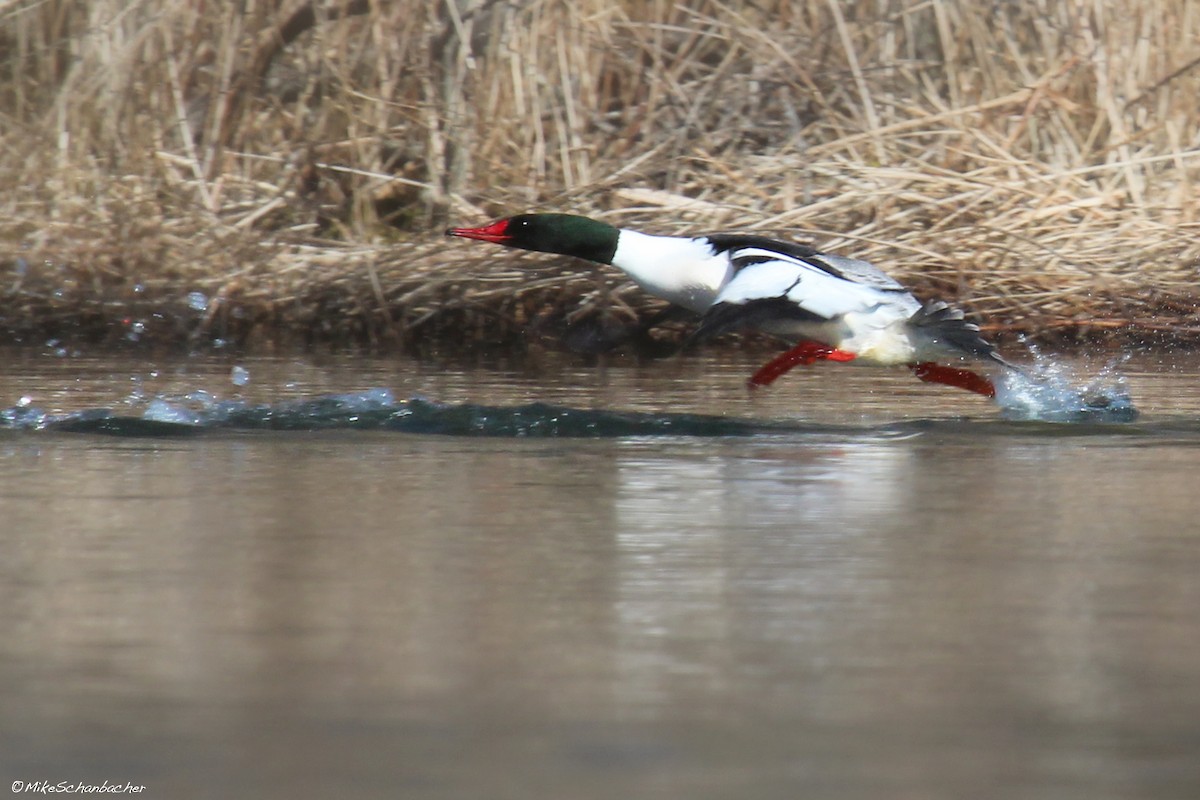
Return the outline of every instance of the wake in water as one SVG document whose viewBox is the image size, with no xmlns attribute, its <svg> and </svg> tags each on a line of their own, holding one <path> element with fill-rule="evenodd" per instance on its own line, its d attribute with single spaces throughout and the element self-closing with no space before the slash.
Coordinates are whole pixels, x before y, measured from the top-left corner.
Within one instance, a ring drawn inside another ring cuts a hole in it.
<svg viewBox="0 0 1200 800">
<path fill-rule="evenodd" d="M 877 425 L 812 423 L 801 419 L 767 420 L 684 413 L 581 409 L 538 403 L 504 406 L 441 403 L 420 397 L 398 398 L 386 387 L 305 399 L 256 404 L 239 399 L 224 400 L 204 391 L 150 399 L 137 390 L 118 409 L 96 408 L 56 415 L 37 408 L 30 397 L 22 397 L 15 406 L 0 410 L 0 431 L 49 431 L 127 436 L 188 436 L 221 431 L 382 430 L 419 434 L 506 437 L 742 436 L 762 434 L 788 434 L 905 436 L 933 431 L 1003 432 L 1008 430 L 1028 432 L 1027 421 L 1050 423 L 1044 428 L 1058 428 L 1056 435 L 1078 435 L 1112 429 L 1112 423 L 1128 423 L 1139 417 L 1115 362 L 1082 379 L 1075 367 L 1047 358 L 1031 347 L 1035 363 L 997 378 L 995 399 L 1000 411 L 1000 420 L 910 419 Z M 245 381 L 235 372 L 234 383 L 240 387 Z M 1120 426 L 1131 434 L 1133 426 Z"/>
<path fill-rule="evenodd" d="M 314 399 L 255 405 L 241 400 L 218 400 L 206 392 L 194 392 L 182 398 L 150 400 L 138 416 L 101 408 L 59 415 L 49 414 L 25 402 L 0 412 L 0 430 L 94 433 L 128 437 L 192 436 L 207 432 L 253 431 L 377 430 L 454 436 L 600 438 L 640 436 L 741 436 L 777 432 L 825 432 L 829 427 L 681 413 L 662 413 L 577 409 L 540 403 L 505 406 L 440 403 L 418 397 L 398 400 L 388 388 L 376 388 L 360 392 L 325 395 Z"/>
<path fill-rule="evenodd" d="M 1043 354 L 1033 345 L 1027 345 L 1034 358 L 1033 364 L 1021 367 L 1021 371 L 1008 370 L 996 380 L 996 402 L 1000 408 L 1002 417 L 1008 420 L 1031 420 L 1055 422 L 1127 422 L 1135 420 L 1139 414 L 1131 399 L 1125 379 L 1117 370 L 1125 357 L 1110 361 L 1092 375 L 1080 375 L 1075 366 L 1054 360 Z"/>
</svg>

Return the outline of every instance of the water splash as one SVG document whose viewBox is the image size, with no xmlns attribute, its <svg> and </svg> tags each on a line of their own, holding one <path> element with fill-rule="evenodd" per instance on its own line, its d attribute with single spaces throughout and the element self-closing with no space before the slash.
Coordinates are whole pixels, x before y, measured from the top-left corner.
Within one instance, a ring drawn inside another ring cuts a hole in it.
<svg viewBox="0 0 1200 800">
<path fill-rule="evenodd" d="M 24 397 L 20 405 L 0 412 L 0 428 L 21 431 L 42 430 L 135 437 L 191 436 L 206 432 L 231 431 L 309 431 L 345 429 L 476 437 L 518 437 L 737 436 L 783 432 L 812 431 L 828 432 L 827 428 L 691 414 L 632 412 L 579 409 L 536 403 L 513 406 L 441 403 L 418 397 L 398 400 L 389 389 L 377 388 L 358 392 L 326 395 L 310 399 L 256 405 L 242 400 L 219 400 L 205 392 L 195 392 L 185 397 L 157 397 L 147 401 L 137 417 L 100 408 L 60 415 L 45 414 Z"/>
<path fill-rule="evenodd" d="M 48 413 L 38 408 L 33 397 L 21 397 L 13 407 L 0 410 L 0 432 L 16 433 L 34 431 L 101 434 L 130 437 L 192 436 L 226 432 L 354 430 L 475 437 L 589 438 L 678 436 L 711 437 L 771 435 L 888 439 L 927 435 L 1016 435 L 1079 436 L 1200 435 L 1200 419 L 1127 424 L 1139 416 L 1115 362 L 1081 380 L 1074 367 L 1045 358 L 1034 351 L 1035 363 L 996 380 L 1000 414 L 991 419 L 910 419 L 878 424 L 825 424 L 793 418 L 775 420 L 659 411 L 649 412 L 573 408 L 543 403 L 495 406 L 472 403 L 443 403 L 418 396 L 399 398 L 386 388 L 256 404 L 243 398 L 223 399 L 201 388 L 182 395 L 152 395 L 144 390 L 141 375 L 132 377 L 133 390 L 111 408 L 94 408 L 63 414 Z"/>
<path fill-rule="evenodd" d="M 1126 380 L 1119 370 L 1127 355 L 1112 360 L 1093 372 L 1086 363 L 1078 366 L 1055 360 L 1041 353 L 1035 345 L 1026 344 L 1035 361 L 1019 370 L 1006 370 L 996 381 L 996 402 L 1000 407 L 1002 417 L 1007 420 L 1030 420 L 1054 422 L 1131 422 L 1139 416 L 1129 392 Z"/>
<path fill-rule="evenodd" d="M 542 403 L 502 406 L 462 403 L 442 403 L 418 397 L 397 400 L 387 388 L 258 405 L 242 400 L 219 400 L 201 391 L 182 398 L 157 397 L 145 404 L 136 416 L 125 409 L 95 408 L 63 414 L 48 414 L 24 397 L 20 405 L 0 410 L 0 435 L 22 435 L 31 432 L 101 434 L 122 437 L 185 437 L 237 432 L 350 430 L 467 437 L 560 438 L 801 436 L 816 441 L 893 441 L 928 435 L 977 437 L 990 436 L 1110 437 L 1115 436 L 1193 438 L 1200 442 L 1200 418 L 1131 423 L 1132 406 L 1104 414 L 1079 410 L 1078 401 L 1056 397 L 1058 418 L 1052 419 L 1044 397 L 1037 408 L 1040 418 L 1008 412 L 1010 419 L 913 419 L 877 424 L 836 424 L 807 422 L 795 419 L 767 420 L 670 412 L 647 412 L 581 409 Z M 1060 424 L 1073 407 L 1072 424 Z"/>
<path fill-rule="evenodd" d="M 46 426 L 51 417 L 43 411 L 32 404 L 32 399 L 28 396 L 22 396 L 15 406 L 0 411 L 0 427 L 9 427 L 29 429 L 40 429 Z"/>
<path fill-rule="evenodd" d="M 142 419 L 154 422 L 161 422 L 174 424 L 198 426 L 206 423 L 204 414 L 182 405 L 173 403 L 161 398 L 156 398 L 149 403 L 142 414 Z"/>
</svg>

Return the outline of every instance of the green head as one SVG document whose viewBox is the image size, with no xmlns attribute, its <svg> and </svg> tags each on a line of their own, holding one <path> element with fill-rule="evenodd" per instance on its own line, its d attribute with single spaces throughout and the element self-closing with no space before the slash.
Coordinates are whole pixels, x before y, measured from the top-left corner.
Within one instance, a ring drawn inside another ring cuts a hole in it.
<svg viewBox="0 0 1200 800">
<path fill-rule="evenodd" d="M 545 214 L 523 214 L 504 219 L 479 228 L 450 228 L 445 235 L 491 242 L 527 250 L 562 254 L 604 264 L 611 263 L 617 248 L 619 229 L 605 223 L 578 215 L 549 213 Z"/>
</svg>

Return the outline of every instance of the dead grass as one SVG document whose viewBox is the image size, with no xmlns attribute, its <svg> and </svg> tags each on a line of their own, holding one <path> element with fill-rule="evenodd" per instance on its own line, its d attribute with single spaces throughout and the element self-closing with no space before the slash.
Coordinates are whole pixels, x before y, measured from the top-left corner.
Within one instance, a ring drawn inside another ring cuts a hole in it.
<svg viewBox="0 0 1200 800">
<path fill-rule="evenodd" d="M 440 228 L 530 209 L 568 210 L 663 234 L 744 228 L 791 236 L 877 263 L 927 296 L 941 296 L 970 308 L 994 331 L 1165 343 L 1200 339 L 1200 229 L 1195 185 L 1200 172 L 1200 10 L 1187 0 L 1133 0 L 1120 4 L 1017 0 L 996 4 L 924 0 L 683 0 L 340 0 L 336 2 L 195 3 L 190 0 L 40 0 L 0 4 L 0 172 L 0 325 L 12 338 L 179 342 L 395 344 L 423 342 L 509 343 L 593 313 L 632 319 L 655 304 L 608 272 L 578 263 L 443 240 Z"/>
</svg>

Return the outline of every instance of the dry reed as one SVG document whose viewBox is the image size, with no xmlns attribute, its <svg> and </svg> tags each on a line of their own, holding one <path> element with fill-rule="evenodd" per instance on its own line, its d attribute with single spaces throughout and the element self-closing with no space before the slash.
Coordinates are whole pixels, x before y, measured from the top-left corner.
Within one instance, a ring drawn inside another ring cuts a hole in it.
<svg viewBox="0 0 1200 800">
<path fill-rule="evenodd" d="M 925 295 L 960 302 L 996 331 L 1165 343 L 1200 339 L 1196 179 L 1200 176 L 1200 11 L 1187 0 L 1133 0 L 1120 4 L 1026 0 L 987 4 L 946 0 L 429 0 L 215 3 L 186 0 L 21 0 L 0 4 L 0 102 L 4 191 L 0 206 L 0 325 L 12 338 L 264 343 L 519 342 L 535 331 L 594 314 L 634 319 L 655 304 L 608 271 L 560 258 L 522 255 L 440 238 L 440 227 L 531 209 L 574 211 L 664 234 L 734 228 L 770 232 L 873 261 Z"/>
</svg>

